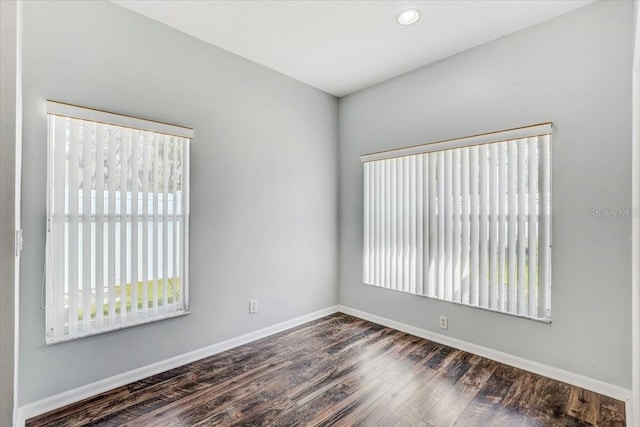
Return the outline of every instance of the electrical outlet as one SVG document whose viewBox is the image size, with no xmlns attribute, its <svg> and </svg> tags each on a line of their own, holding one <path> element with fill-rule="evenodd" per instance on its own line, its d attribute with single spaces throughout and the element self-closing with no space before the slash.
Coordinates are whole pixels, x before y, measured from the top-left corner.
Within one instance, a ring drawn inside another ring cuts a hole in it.
<svg viewBox="0 0 640 427">
<path fill-rule="evenodd" d="M 258 311 L 258 300 L 256 299 L 251 299 L 249 302 L 249 313 L 252 314 L 257 313 Z"/>
<path fill-rule="evenodd" d="M 440 316 L 439 323 L 439 327 L 442 329 L 448 329 L 448 317 L 444 316 Z"/>
</svg>

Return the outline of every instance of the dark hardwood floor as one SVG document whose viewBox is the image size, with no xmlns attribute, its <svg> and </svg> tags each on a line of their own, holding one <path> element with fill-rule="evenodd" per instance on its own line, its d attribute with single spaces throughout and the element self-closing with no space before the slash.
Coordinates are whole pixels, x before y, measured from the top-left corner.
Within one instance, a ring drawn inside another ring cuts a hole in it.
<svg viewBox="0 0 640 427">
<path fill-rule="evenodd" d="M 343 314 L 335 314 L 281 333 L 119 388 L 29 420 L 27 426 L 187 426 L 202 425 L 296 426 L 300 425 L 419 426 L 625 426 L 625 408 L 622 402 L 382 326 Z"/>
</svg>

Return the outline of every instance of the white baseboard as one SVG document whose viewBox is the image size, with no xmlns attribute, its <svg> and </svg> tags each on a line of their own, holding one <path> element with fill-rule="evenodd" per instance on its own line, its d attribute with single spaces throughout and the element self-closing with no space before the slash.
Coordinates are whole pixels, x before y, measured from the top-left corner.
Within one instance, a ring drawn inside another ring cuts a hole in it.
<svg viewBox="0 0 640 427">
<path fill-rule="evenodd" d="M 591 378 L 509 354 L 440 334 L 424 329 L 365 312 L 346 306 L 338 305 L 340 312 L 398 330 L 483 357 L 508 365 L 582 388 L 626 402 L 631 398 L 631 390 Z"/>
<path fill-rule="evenodd" d="M 338 312 L 338 306 L 333 306 L 286 321 L 209 346 L 126 372 L 89 384 L 51 396 L 41 400 L 27 404 L 18 408 L 16 418 L 18 427 L 23 427 L 28 419 L 110 390 L 145 378 L 222 352 L 283 331 L 320 318 Z"/>
</svg>

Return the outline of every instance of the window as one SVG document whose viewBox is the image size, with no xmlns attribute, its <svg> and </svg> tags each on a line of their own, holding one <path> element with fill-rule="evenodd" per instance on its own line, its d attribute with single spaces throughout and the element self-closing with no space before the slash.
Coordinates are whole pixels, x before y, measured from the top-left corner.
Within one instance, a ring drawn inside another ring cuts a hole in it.
<svg viewBox="0 0 640 427">
<path fill-rule="evenodd" d="M 381 287 L 549 322 L 551 316 L 550 281 L 551 261 L 551 123 L 361 156 L 364 166 L 364 283 Z"/>
<path fill-rule="evenodd" d="M 48 121 L 46 288 L 46 340 L 48 344 L 185 314 L 188 310 L 189 153 L 192 130 L 185 128 L 48 101 Z"/>
</svg>

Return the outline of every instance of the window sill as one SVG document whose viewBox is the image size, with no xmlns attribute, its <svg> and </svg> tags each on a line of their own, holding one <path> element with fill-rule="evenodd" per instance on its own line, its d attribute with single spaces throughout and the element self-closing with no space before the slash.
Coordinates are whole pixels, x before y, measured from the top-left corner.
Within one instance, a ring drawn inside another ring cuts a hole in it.
<svg viewBox="0 0 640 427">
<path fill-rule="evenodd" d="M 506 312 L 489 308 L 482 307 L 474 305 L 466 304 L 454 301 L 451 301 L 425 295 L 398 290 L 370 284 L 366 283 L 363 283 L 364 285 L 386 290 L 419 297 L 426 298 L 431 300 L 438 301 L 446 303 L 454 304 L 458 306 L 481 310 L 502 315 L 534 321 L 540 323 L 547 324 L 551 324 L 552 322 L 551 318 L 540 318 Z"/>
<path fill-rule="evenodd" d="M 71 336 L 66 335 L 62 337 L 57 338 L 46 336 L 46 346 L 54 345 L 77 340 L 97 335 L 100 335 L 134 327 L 154 323 L 161 321 L 185 316 L 191 313 L 189 310 L 160 315 L 152 319 L 145 319 L 140 321 L 124 324 L 126 325 L 100 330 L 93 330 L 86 334 Z"/>
</svg>

